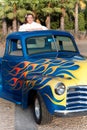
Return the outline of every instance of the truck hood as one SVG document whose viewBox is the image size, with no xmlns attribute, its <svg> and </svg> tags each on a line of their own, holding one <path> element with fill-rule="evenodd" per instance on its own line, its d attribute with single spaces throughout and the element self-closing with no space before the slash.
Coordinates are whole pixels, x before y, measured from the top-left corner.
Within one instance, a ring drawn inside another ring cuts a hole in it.
<svg viewBox="0 0 87 130">
<path fill-rule="evenodd" d="M 53 59 L 44 59 L 38 60 L 33 63 L 30 63 L 29 69 L 30 69 L 29 75 L 35 76 L 36 75 L 40 76 L 40 75 L 42 76 L 57 77 L 69 79 L 74 79 L 76 83 L 79 82 L 81 84 L 87 84 L 87 59 L 85 58 L 80 57 L 76 56 L 78 57 L 74 57 L 70 59 L 64 59 L 58 58 L 51 60 Z"/>
</svg>

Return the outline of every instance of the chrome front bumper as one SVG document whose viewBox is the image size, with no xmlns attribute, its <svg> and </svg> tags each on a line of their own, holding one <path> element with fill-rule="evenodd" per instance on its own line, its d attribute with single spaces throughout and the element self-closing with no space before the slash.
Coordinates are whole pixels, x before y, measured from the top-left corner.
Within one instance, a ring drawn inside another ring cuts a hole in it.
<svg viewBox="0 0 87 130">
<path fill-rule="evenodd" d="M 79 116 L 86 116 L 87 114 L 87 109 L 84 109 L 80 110 L 63 110 L 59 111 L 61 110 L 56 110 L 54 111 L 54 115 L 58 116 L 59 117 L 66 117 Z"/>
</svg>

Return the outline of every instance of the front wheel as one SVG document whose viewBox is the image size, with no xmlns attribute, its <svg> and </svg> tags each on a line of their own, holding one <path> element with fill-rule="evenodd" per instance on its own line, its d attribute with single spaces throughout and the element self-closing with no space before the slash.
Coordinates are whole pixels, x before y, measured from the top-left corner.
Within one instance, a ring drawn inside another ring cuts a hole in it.
<svg viewBox="0 0 87 130">
<path fill-rule="evenodd" d="M 34 117 L 37 124 L 43 124 L 41 125 L 49 123 L 52 121 L 52 117 L 47 110 L 43 100 L 40 94 L 38 94 L 35 96 L 33 108 L 34 110 Z"/>
</svg>

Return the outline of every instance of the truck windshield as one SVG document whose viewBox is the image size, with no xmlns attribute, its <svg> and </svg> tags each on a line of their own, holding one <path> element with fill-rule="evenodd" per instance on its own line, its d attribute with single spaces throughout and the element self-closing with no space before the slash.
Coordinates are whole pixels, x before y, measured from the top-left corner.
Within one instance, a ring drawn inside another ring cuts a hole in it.
<svg viewBox="0 0 87 130">
<path fill-rule="evenodd" d="M 72 52 L 76 52 L 77 50 L 75 45 L 71 39 L 70 37 L 62 36 L 57 36 L 49 35 L 47 36 L 43 36 L 28 38 L 26 40 L 26 45 L 27 53 L 28 55 L 42 53 L 57 52 L 63 52 L 61 51 L 67 52 L 65 51 Z"/>
</svg>

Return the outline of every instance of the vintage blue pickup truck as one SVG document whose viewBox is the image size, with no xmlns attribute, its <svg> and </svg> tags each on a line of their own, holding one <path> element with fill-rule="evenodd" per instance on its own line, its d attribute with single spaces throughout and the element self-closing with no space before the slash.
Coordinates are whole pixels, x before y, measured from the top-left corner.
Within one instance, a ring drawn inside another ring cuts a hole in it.
<svg viewBox="0 0 87 130">
<path fill-rule="evenodd" d="M 15 32 L 8 35 L 6 39 L 6 47 L 5 51 L 4 56 L 0 58 L 0 97 L 21 105 L 24 108 L 28 108 L 29 104 L 31 104 L 32 102 L 34 116 L 36 123 L 41 124 L 45 124 L 51 122 L 53 115 L 62 116 L 70 116 L 82 114 L 84 115 L 87 111 L 87 59 L 81 55 L 78 49 L 73 36 L 70 33 L 62 31 L 54 30 L 42 30 L 42 31 L 20 32 Z"/>
</svg>

